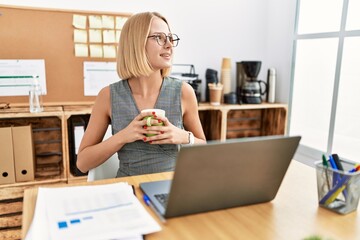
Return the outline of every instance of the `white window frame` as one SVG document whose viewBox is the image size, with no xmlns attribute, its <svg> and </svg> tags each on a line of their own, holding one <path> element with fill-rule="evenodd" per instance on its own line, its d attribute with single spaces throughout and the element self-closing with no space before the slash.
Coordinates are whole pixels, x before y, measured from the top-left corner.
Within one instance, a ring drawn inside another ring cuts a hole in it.
<svg viewBox="0 0 360 240">
<path fill-rule="evenodd" d="M 297 0 L 295 25 L 293 41 L 293 50 L 291 72 L 290 97 L 289 100 L 289 125 L 291 128 L 291 114 L 293 95 L 294 77 L 296 60 L 297 42 L 298 40 L 309 39 L 334 38 L 338 38 L 338 46 L 337 55 L 334 84 L 333 93 L 330 122 L 329 129 L 329 137 L 328 137 L 326 154 L 328 155 L 332 153 L 334 134 L 336 111 L 338 97 L 338 93 L 340 81 L 340 76 L 343 52 L 344 43 L 344 39 L 347 37 L 360 36 L 360 30 L 356 30 L 346 31 L 346 21 L 348 12 L 349 0 L 343 0 L 343 6 L 341 19 L 340 30 L 335 32 L 314 33 L 308 34 L 298 34 L 299 15 L 300 3 L 301 0 Z M 296 159 L 310 165 L 313 165 L 314 161 L 322 160 L 321 159 L 323 152 L 317 149 L 306 146 L 300 144 L 298 149 L 294 157 Z M 288 128 L 288 132 L 291 130 Z"/>
</svg>

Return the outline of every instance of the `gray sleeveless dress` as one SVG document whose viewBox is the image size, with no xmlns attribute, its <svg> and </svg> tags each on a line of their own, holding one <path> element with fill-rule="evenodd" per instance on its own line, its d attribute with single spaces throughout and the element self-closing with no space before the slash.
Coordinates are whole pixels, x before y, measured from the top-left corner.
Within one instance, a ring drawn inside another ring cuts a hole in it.
<svg viewBox="0 0 360 240">
<path fill-rule="evenodd" d="M 174 170 L 177 152 L 180 145 L 170 144 L 152 145 L 141 140 L 126 144 L 118 151 L 118 157 L 120 161 L 117 177 L 145 174 Z M 127 80 L 122 80 L 110 85 L 112 115 L 111 119 L 112 130 L 112 134 L 115 134 L 126 127 L 140 112 L 134 100 Z M 181 103 L 181 91 L 182 81 L 167 77 L 164 78 L 158 98 L 154 108 L 162 109 L 166 111 L 166 116 L 173 125 L 183 129 L 183 125 Z"/>
</svg>

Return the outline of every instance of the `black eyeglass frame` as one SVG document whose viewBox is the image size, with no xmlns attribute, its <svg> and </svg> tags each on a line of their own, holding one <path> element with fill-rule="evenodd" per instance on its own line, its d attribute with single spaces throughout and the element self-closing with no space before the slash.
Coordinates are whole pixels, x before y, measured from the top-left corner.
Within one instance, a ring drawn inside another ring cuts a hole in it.
<svg viewBox="0 0 360 240">
<path fill-rule="evenodd" d="M 175 47 L 178 46 L 178 43 L 180 39 L 177 34 L 175 34 L 171 33 L 167 35 L 164 33 L 158 33 L 151 35 L 146 38 L 155 38 L 158 44 L 158 45 L 163 46 L 168 42 L 170 42 L 174 48 Z M 162 35 L 166 36 L 166 40 L 165 42 L 161 42 L 160 39 L 160 34 L 164 34 Z"/>
</svg>

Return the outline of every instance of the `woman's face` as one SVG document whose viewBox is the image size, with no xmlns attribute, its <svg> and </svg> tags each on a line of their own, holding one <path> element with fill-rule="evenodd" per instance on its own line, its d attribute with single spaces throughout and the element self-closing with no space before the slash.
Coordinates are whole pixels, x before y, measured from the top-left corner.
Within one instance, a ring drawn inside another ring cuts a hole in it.
<svg viewBox="0 0 360 240">
<path fill-rule="evenodd" d="M 152 67 L 155 71 L 158 70 L 171 67 L 173 49 L 172 44 L 168 41 L 161 47 L 158 43 L 157 37 L 148 37 L 145 48 L 148 58 Z M 156 36 L 163 33 L 167 36 L 170 32 L 167 24 L 160 18 L 157 17 L 153 19 L 151 24 L 149 36 Z"/>
</svg>

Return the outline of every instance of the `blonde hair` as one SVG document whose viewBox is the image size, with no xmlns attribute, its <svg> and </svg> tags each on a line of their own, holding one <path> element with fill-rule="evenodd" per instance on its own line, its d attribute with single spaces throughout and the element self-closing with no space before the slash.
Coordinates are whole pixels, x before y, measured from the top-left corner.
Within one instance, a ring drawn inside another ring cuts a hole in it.
<svg viewBox="0 0 360 240">
<path fill-rule="evenodd" d="M 118 53 L 117 60 L 117 70 L 118 74 L 121 79 L 128 79 L 132 77 L 148 76 L 154 71 L 148 59 L 145 49 L 146 42 L 149 34 L 152 20 L 157 17 L 163 20 L 167 24 L 168 24 L 167 20 L 160 14 L 156 12 L 143 12 L 132 16 L 126 21 L 122 29 L 120 37 Z M 170 68 L 161 69 L 161 77 L 165 77 L 169 75 L 171 70 Z"/>
</svg>

